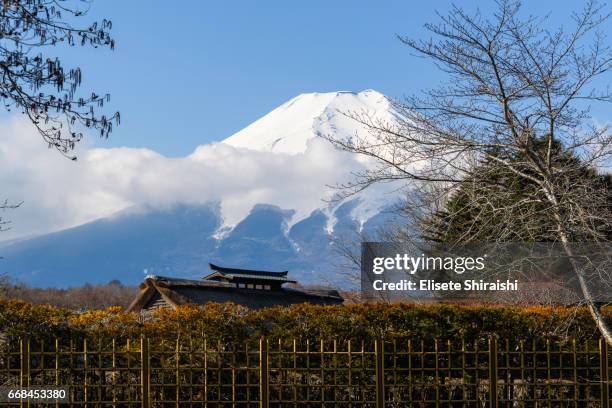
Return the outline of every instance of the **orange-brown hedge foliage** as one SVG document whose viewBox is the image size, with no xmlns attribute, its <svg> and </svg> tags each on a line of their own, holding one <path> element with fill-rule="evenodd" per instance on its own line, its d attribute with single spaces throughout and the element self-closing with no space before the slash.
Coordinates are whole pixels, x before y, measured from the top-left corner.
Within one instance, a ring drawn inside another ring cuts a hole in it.
<svg viewBox="0 0 612 408">
<path fill-rule="evenodd" d="M 146 320 L 137 314 L 124 312 L 118 307 L 81 313 L 17 301 L 0 301 L 0 332 L 4 336 L 62 336 L 134 338 L 144 334 L 154 339 L 184 337 L 207 338 L 228 341 L 254 340 L 265 334 L 268 338 L 329 339 L 354 339 L 367 341 L 376 337 L 426 339 L 432 338 L 477 340 L 492 336 L 514 340 L 537 338 L 555 339 L 573 337 L 585 339 L 597 337 L 596 329 L 586 309 L 542 307 L 520 308 L 515 307 L 437 304 L 433 305 L 387 304 L 364 304 L 331 306 L 301 305 L 253 310 L 229 303 L 223 304 L 210 303 L 204 306 L 184 306 L 176 310 L 159 310 Z M 612 308 L 607 308 L 604 313 L 612 317 Z"/>
</svg>

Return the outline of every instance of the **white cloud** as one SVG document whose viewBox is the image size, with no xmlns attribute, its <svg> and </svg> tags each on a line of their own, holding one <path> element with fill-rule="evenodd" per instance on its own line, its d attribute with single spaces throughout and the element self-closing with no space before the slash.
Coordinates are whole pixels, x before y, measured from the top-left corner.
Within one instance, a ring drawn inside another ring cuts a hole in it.
<svg viewBox="0 0 612 408">
<path fill-rule="evenodd" d="M 334 151 L 324 140 L 312 140 L 305 153 L 294 155 L 249 150 L 218 143 L 199 146 L 191 155 L 181 158 L 168 158 L 148 149 L 120 148 L 88 148 L 82 145 L 77 153 L 80 160 L 75 162 L 68 160 L 55 151 L 46 147 L 31 125 L 24 120 L 17 118 L 0 123 L 0 173 L 1 197 L 13 202 L 24 201 L 19 209 L 4 212 L 2 216 L 12 221 L 12 230 L 0 234 L 0 241 L 49 232 L 81 224 L 133 206 L 163 207 L 178 203 L 202 203 L 219 201 L 226 225 L 233 225 L 240 221 L 256 203 L 274 204 L 286 209 L 296 210 L 296 219 L 303 218 L 315 209 L 326 206 L 323 200 L 334 192 L 324 186 L 346 179 L 352 171 L 364 164 L 354 156 Z"/>
</svg>

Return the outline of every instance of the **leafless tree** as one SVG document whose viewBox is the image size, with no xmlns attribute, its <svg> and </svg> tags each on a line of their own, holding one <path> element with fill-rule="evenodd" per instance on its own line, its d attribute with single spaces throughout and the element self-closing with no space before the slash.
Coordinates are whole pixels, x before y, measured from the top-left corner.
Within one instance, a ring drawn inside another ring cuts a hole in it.
<svg viewBox="0 0 612 408">
<path fill-rule="evenodd" d="M 20 300 L 36 304 L 45 304 L 63 308 L 67 308 L 75 310 L 85 310 L 104 309 L 113 306 L 120 306 L 126 309 L 138 294 L 138 288 L 135 286 L 124 285 L 120 282 L 115 280 L 105 284 L 99 284 L 95 285 L 87 284 L 82 286 L 63 289 L 55 288 L 36 288 L 25 285 L 12 282 L 9 278 L 0 276 L 0 281 L 3 285 L 4 290 L 0 289 L 0 299 L 7 299 Z"/>
<path fill-rule="evenodd" d="M 0 203 L 0 211 L 10 210 L 18 208 L 22 203 L 9 203 L 8 200 L 4 200 L 6 201 Z M 10 221 L 9 221 L 3 218 L 5 217 L 0 216 L 0 232 L 6 231 L 6 230 L 10 229 Z"/>
<path fill-rule="evenodd" d="M 9 277 L 5 274 L 0 274 L 0 298 L 2 298 L 8 293 L 10 286 L 10 282 Z M 0 211 L 8 210 L 18 208 L 22 203 L 12 204 L 6 200 L 0 204 Z M 10 229 L 10 221 L 6 220 L 4 217 L 0 216 L 0 232 Z"/>
<path fill-rule="evenodd" d="M 547 31 L 542 18 L 520 16 L 521 3 L 510 0 L 499 0 L 496 12 L 488 17 L 478 13 L 470 14 L 455 6 L 435 24 L 425 25 L 432 37 L 423 41 L 400 37 L 401 41 L 418 55 L 432 60 L 449 78 L 448 82 L 422 95 L 392 102 L 398 121 L 386 122 L 374 119 L 366 113 L 348 113 L 369 129 L 368 136 L 355 136 L 349 139 L 328 138 L 338 148 L 372 158 L 377 164 L 376 168 L 357 174 L 351 183 L 340 186 L 343 196 L 350 195 L 376 183 L 401 180 L 411 189 L 422 189 L 424 185 L 438 185 L 436 200 L 443 201 L 461 186 L 470 183 L 498 196 L 482 204 L 491 220 L 491 214 L 521 216 L 514 223 L 536 216 L 533 211 L 546 215 L 545 232 L 560 244 L 569 258 L 586 303 L 597 326 L 608 343 L 612 345 L 612 332 L 589 288 L 585 264 L 575 252 L 572 242 L 608 243 L 611 229 L 610 190 L 600 177 L 581 177 L 589 168 L 601 173 L 609 167 L 612 154 L 612 138 L 609 126 L 592 121 L 589 109 L 592 104 L 612 102 L 612 95 L 602 81 L 612 68 L 612 53 L 599 29 L 608 19 L 602 7 L 589 1 L 582 10 L 571 15 L 575 24 L 572 30 Z M 507 173 L 530 187 L 522 189 L 511 188 L 504 178 L 482 175 L 482 162 L 490 163 L 489 171 Z M 499 232 L 500 239 L 512 239 L 510 219 L 504 230 Z M 505 194 L 513 194 L 513 201 L 498 199 Z"/>
</svg>

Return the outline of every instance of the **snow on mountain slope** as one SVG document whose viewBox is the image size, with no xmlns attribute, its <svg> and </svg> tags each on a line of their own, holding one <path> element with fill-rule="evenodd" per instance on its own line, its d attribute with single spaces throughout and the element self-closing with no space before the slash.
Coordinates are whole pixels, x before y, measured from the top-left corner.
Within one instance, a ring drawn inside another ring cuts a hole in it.
<svg viewBox="0 0 612 408">
<path fill-rule="evenodd" d="M 0 144 L 0 184 L 9 187 L 8 196 L 23 199 L 26 204 L 11 214 L 17 240 L 0 242 L 0 273 L 35 286 L 65 286 L 90 282 L 103 283 L 115 278 L 127 283 L 138 283 L 145 272 L 184 277 L 200 277 L 208 261 L 230 266 L 287 269 L 302 283 L 314 283 L 333 278 L 338 257 L 332 239 L 359 231 L 369 237 L 383 222 L 395 222 L 388 209 L 398 198 L 397 186 L 386 184 L 377 185 L 341 202 L 328 202 L 335 190 L 326 187 L 350 179 L 352 173 L 371 165 L 367 158 L 336 150 L 321 135 L 348 138 L 366 131 L 360 124 L 343 114 L 366 113 L 377 120 L 394 121 L 394 115 L 387 97 L 369 89 L 360 93 L 344 92 L 303 94 L 287 102 L 223 142 L 201 145 L 188 157 L 169 158 L 147 149 L 115 148 L 85 150 L 76 163 L 49 154 L 36 138 L 22 137 L 18 127 L 0 123 L 0 133 L 7 135 Z M 44 163 L 45 172 L 32 171 L 31 163 Z M 71 183 L 57 183 L 68 178 Z M 33 143 L 20 145 L 21 140 Z"/>
<path fill-rule="evenodd" d="M 321 135 L 332 134 L 344 136 L 351 136 L 356 134 L 365 135 L 363 127 L 353 119 L 345 115 L 352 113 L 367 113 L 378 119 L 392 121 L 393 117 L 389 102 L 385 96 L 375 90 L 367 90 L 357 93 L 349 92 L 311 93 L 301 94 L 280 106 L 242 130 L 227 138 L 223 142 L 235 147 L 247 148 L 260 151 L 295 154 L 304 153 L 307 147 L 308 141 Z"/>
</svg>

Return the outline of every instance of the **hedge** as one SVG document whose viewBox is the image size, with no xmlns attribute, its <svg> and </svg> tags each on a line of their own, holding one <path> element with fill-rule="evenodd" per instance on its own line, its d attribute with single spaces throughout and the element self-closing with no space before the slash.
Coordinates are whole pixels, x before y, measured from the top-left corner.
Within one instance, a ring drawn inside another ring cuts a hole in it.
<svg viewBox="0 0 612 408">
<path fill-rule="evenodd" d="M 586 308 L 536 307 L 523 308 L 502 306 L 437 304 L 430 305 L 370 303 L 351 305 L 321 306 L 305 304 L 254 310 L 230 303 L 210 303 L 203 306 L 187 305 L 174 310 L 157 310 L 146 318 L 134 313 L 126 313 L 119 307 L 81 312 L 15 301 L 0 301 L 0 332 L 4 338 L 21 336 L 40 337 L 97 337 L 134 338 L 145 335 L 153 339 L 169 339 L 190 336 L 196 338 L 204 337 L 226 342 L 255 340 L 265 335 L 270 338 L 297 338 L 303 340 L 335 339 L 341 341 L 352 339 L 368 341 L 377 337 L 394 338 L 431 339 L 436 338 L 474 341 L 492 336 L 512 340 L 548 339 L 561 340 L 570 338 L 591 339 L 599 336 Z M 606 316 L 612 316 L 612 307 L 604 309 Z"/>
</svg>

